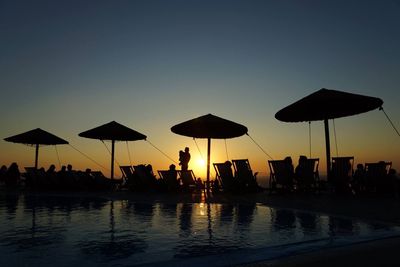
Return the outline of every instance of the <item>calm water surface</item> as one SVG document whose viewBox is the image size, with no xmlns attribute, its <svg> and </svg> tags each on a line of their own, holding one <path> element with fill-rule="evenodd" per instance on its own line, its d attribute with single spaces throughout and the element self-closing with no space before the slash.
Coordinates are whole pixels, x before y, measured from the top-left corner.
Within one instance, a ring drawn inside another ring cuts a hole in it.
<svg viewBox="0 0 400 267">
<path fill-rule="evenodd" d="M 69 266 L 74 265 L 99 266 L 170 265 L 179 265 L 188 261 L 201 264 L 201 258 L 209 265 L 219 265 L 257 260 L 259 256 L 270 258 L 291 252 L 295 246 L 298 251 L 307 247 L 324 246 L 351 242 L 373 238 L 400 234 L 400 228 L 377 223 L 371 223 L 319 214 L 274 208 L 259 204 L 249 205 L 211 204 L 200 203 L 188 204 L 139 203 L 127 200 L 110 201 L 99 198 L 38 195 L 4 195 L 0 195 L 0 266 Z"/>
</svg>

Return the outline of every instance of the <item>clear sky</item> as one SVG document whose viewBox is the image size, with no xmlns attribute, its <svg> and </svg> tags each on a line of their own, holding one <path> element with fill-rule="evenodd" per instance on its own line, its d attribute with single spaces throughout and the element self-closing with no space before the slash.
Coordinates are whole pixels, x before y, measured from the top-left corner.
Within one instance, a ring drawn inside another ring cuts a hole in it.
<svg viewBox="0 0 400 267">
<path fill-rule="evenodd" d="M 200 152 L 191 138 L 175 135 L 170 130 L 172 125 L 209 113 L 240 123 L 248 127 L 250 136 L 269 154 L 276 160 L 290 154 L 296 163 L 299 155 L 309 155 L 309 123 L 284 123 L 273 118 L 276 112 L 287 105 L 323 87 L 383 98 L 385 110 L 399 129 L 400 125 L 400 1 L 389 0 L 363 1 L 258 1 L 252 0 L 234 1 L 203 0 L 83 1 L 41 1 L 0 0 L 0 86 L 2 94 L 0 109 L 0 163 L 8 165 L 15 160 L 21 167 L 34 165 L 34 149 L 24 145 L 5 142 L 3 138 L 39 127 L 65 139 L 105 168 L 101 168 L 68 145 L 41 148 L 39 165 L 47 168 L 50 163 L 61 164 L 71 163 L 77 169 L 91 168 L 109 172 L 110 154 L 100 141 L 78 137 L 78 133 L 114 120 L 147 135 L 149 141 L 174 160 L 178 161 L 178 151 L 186 146 L 191 148 L 192 160 L 190 165 L 201 178 L 205 176 L 205 168 L 201 169 L 198 160 L 206 155 L 206 140 L 197 140 Z M 381 111 L 375 110 L 364 114 L 335 120 L 335 133 L 331 122 L 332 156 L 355 156 L 355 163 L 384 160 L 393 161 L 393 167 L 400 170 L 400 138 L 391 127 Z M 216 139 L 212 144 L 212 162 L 221 162 L 227 159 L 248 158 L 254 171 L 268 174 L 267 156 L 246 136 L 226 141 Z M 120 165 L 151 163 L 155 169 L 165 169 L 173 162 L 145 141 L 127 143 L 117 143 L 116 158 Z M 325 169 L 325 145 L 322 122 L 311 122 L 311 156 L 321 158 L 321 171 Z"/>
</svg>

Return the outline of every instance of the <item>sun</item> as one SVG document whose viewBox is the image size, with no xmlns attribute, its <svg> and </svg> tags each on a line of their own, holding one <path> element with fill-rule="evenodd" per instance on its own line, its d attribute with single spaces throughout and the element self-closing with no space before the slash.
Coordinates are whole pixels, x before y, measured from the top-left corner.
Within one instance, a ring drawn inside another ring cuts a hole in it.
<svg viewBox="0 0 400 267">
<path fill-rule="evenodd" d="M 204 168 L 206 165 L 205 160 L 201 158 L 197 159 L 197 167 L 200 168 Z"/>
</svg>

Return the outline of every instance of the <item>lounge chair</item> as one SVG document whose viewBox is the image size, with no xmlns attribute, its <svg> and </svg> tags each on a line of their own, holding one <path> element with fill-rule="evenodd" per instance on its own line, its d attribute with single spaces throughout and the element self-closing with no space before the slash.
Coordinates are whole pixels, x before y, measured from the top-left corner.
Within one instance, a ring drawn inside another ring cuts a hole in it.
<svg viewBox="0 0 400 267">
<path fill-rule="evenodd" d="M 134 166 L 127 165 L 125 166 L 120 166 L 121 171 L 123 176 L 122 179 L 123 179 L 122 188 L 124 188 L 124 187 L 132 191 L 133 191 L 137 190 L 140 186 L 140 182 L 133 167 Z"/>
<path fill-rule="evenodd" d="M 173 171 L 169 170 L 158 170 L 158 173 L 160 178 L 161 190 L 165 189 L 163 190 L 170 192 L 178 192 L 179 190 L 179 186 L 180 186 L 178 181 L 178 171 L 174 170 Z"/>
<path fill-rule="evenodd" d="M 315 192 L 319 190 L 320 179 L 319 178 L 319 158 L 305 158 L 304 161 L 304 166 L 302 166 L 301 171 L 301 172 L 298 171 L 298 167 L 296 167 L 295 178 L 296 176 L 296 190 L 308 192 L 312 191 Z"/>
<path fill-rule="evenodd" d="M 271 192 L 277 190 L 288 191 L 292 191 L 293 189 L 293 182 L 294 174 L 293 165 L 288 165 L 288 164 L 287 160 L 269 160 L 268 163 L 270 171 L 270 173 L 269 188 Z"/>
<path fill-rule="evenodd" d="M 38 177 L 37 169 L 34 167 L 25 167 L 25 172 L 22 176 L 24 177 L 25 183 L 27 187 L 32 188 L 36 187 L 38 182 Z"/>
<path fill-rule="evenodd" d="M 181 187 L 183 192 L 193 192 L 196 188 L 197 187 L 196 184 L 197 179 L 193 171 L 194 170 L 177 170 L 179 178 L 180 176 Z"/>
<path fill-rule="evenodd" d="M 91 171 L 90 173 L 94 179 L 94 189 L 102 191 L 103 190 L 113 190 L 120 186 L 122 183 L 122 179 L 115 179 L 111 180 L 110 178 L 105 177 L 103 173 L 100 171 Z"/>
<path fill-rule="evenodd" d="M 213 163 L 214 168 L 216 173 L 216 178 L 221 186 L 221 189 L 225 192 L 231 192 L 235 193 L 239 191 L 239 184 L 236 178 L 234 177 L 231 165 L 226 162 L 222 163 Z"/>
<path fill-rule="evenodd" d="M 138 183 L 139 188 L 138 189 L 146 191 L 159 189 L 157 187 L 157 182 L 156 178 L 153 173 L 153 172 L 148 169 L 148 165 L 141 164 L 139 165 L 133 166 L 135 176 L 138 180 L 139 185 Z"/>
<path fill-rule="evenodd" d="M 257 192 L 261 190 L 261 189 L 258 185 L 256 179 L 258 172 L 257 172 L 253 174 L 250 164 L 248 159 L 239 159 L 235 160 L 232 160 L 232 161 L 234 168 L 235 176 L 239 183 L 240 191 L 249 192 Z"/>
<path fill-rule="evenodd" d="M 354 157 L 352 156 L 350 157 L 332 157 L 332 167 L 331 171 L 330 182 L 334 189 L 334 193 L 354 193 L 351 187 L 351 180 L 353 176 L 354 172 Z"/>
<path fill-rule="evenodd" d="M 365 163 L 365 175 L 366 191 L 370 192 L 374 192 L 383 193 L 389 191 L 391 186 L 388 176 L 389 170 L 391 169 L 392 163 L 393 162 L 389 162 L 381 161 L 380 162 L 372 163 Z"/>
</svg>

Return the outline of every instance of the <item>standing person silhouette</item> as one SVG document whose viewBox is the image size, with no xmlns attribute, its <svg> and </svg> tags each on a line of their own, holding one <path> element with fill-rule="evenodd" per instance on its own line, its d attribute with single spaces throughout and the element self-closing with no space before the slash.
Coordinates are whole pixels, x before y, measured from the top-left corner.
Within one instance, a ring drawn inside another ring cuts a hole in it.
<svg viewBox="0 0 400 267">
<path fill-rule="evenodd" d="M 189 152 L 189 148 L 187 147 L 186 146 L 184 151 L 181 150 L 179 153 L 179 165 L 181 165 L 181 170 L 186 171 L 188 170 L 188 164 L 190 160 L 191 156 Z"/>
</svg>

